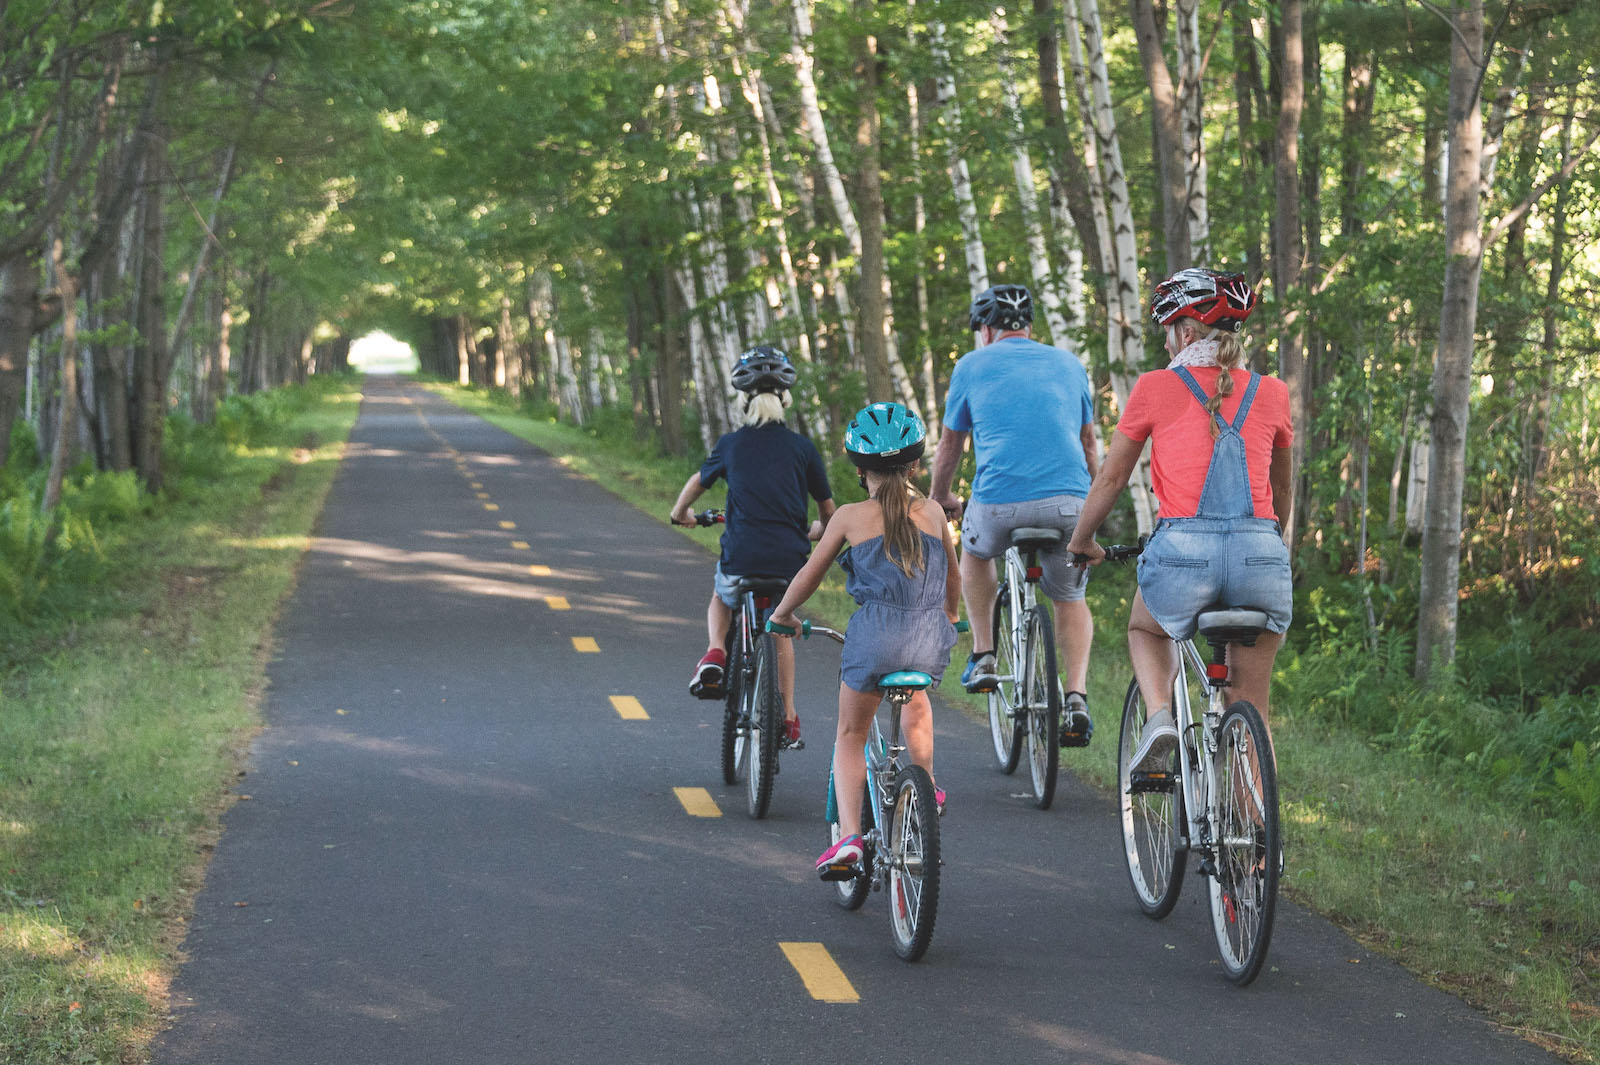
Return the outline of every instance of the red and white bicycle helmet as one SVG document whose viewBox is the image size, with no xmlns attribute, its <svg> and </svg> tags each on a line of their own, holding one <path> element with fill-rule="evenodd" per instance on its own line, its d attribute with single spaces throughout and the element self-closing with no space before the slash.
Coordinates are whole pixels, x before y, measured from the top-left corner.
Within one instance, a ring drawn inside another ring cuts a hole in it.
<svg viewBox="0 0 1600 1065">
<path fill-rule="evenodd" d="M 1203 268 L 1188 268 L 1177 273 L 1155 287 L 1151 311 L 1152 318 L 1164 328 L 1182 317 L 1190 317 L 1206 325 L 1231 332 L 1236 331 L 1258 305 L 1259 297 L 1242 273 L 1224 273 Z"/>
</svg>

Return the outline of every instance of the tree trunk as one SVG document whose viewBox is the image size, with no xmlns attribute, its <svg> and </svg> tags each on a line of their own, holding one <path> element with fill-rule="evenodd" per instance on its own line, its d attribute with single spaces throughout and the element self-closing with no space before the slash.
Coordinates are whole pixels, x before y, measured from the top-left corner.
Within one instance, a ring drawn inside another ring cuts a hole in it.
<svg viewBox="0 0 1600 1065">
<path fill-rule="evenodd" d="M 951 180 L 961 227 L 969 290 L 974 298 L 989 287 L 985 250 L 969 171 L 962 150 L 962 118 L 943 23 L 930 23 L 930 50 L 935 63 L 938 122 L 943 126 L 948 160 L 947 167 Z"/>
<path fill-rule="evenodd" d="M 38 265 L 33 255 L 20 255 L 0 264 L 0 465 L 8 457 L 13 424 L 25 391 L 29 351 L 34 333 L 33 324 L 38 301 Z"/>
<path fill-rule="evenodd" d="M 939 434 L 941 405 L 937 386 L 935 362 L 931 344 L 931 330 L 926 266 L 927 252 L 924 246 L 926 226 L 926 209 L 922 160 L 922 118 L 918 87 L 913 83 L 907 86 L 908 122 L 913 188 L 913 231 L 916 244 L 915 257 L 915 295 L 917 311 L 917 349 L 919 353 L 924 404 L 927 410 L 926 421 L 929 442 L 935 442 Z"/>
<path fill-rule="evenodd" d="M 1032 276 L 1052 344 L 1065 350 L 1071 349 L 1065 309 L 1065 296 L 1052 269 L 1039 212 L 1034 170 L 1027 144 L 1020 99 L 1009 53 L 1009 30 L 1002 9 L 996 8 L 990 15 L 991 26 L 996 36 L 1003 105 L 1012 138 L 1012 166 Z M 1088 369 L 1086 356 L 1079 354 L 1080 358 Z"/>
<path fill-rule="evenodd" d="M 1291 467 L 1297 484 L 1304 467 L 1305 442 L 1309 428 L 1306 424 L 1306 377 L 1303 354 L 1304 328 L 1299 312 L 1291 307 L 1299 295 L 1302 267 L 1298 136 L 1304 101 L 1302 0 L 1282 0 L 1280 103 L 1274 154 L 1275 215 L 1276 219 L 1273 267 L 1275 295 L 1283 314 L 1283 332 L 1280 337 L 1279 372 L 1289 390 L 1290 414 L 1294 430 Z M 1296 505 L 1288 515 L 1278 515 L 1290 546 L 1296 542 Z"/>
<path fill-rule="evenodd" d="M 682 455 L 687 451 L 682 433 L 684 366 L 684 343 L 680 302 L 676 297 L 677 288 L 669 276 L 669 271 L 662 269 L 657 279 L 657 299 L 662 312 L 659 329 L 660 344 L 656 378 L 659 397 L 661 443 L 669 455 Z"/>
<path fill-rule="evenodd" d="M 1183 122 L 1178 95 L 1163 53 L 1152 0 L 1130 0 L 1130 8 L 1142 63 L 1150 90 L 1155 136 L 1155 153 L 1159 170 L 1167 270 L 1169 274 L 1193 265 L 1189 220 L 1187 176 L 1184 154 Z"/>
<path fill-rule="evenodd" d="M 875 37 L 865 33 L 857 39 L 857 67 L 861 85 L 859 96 L 860 114 L 855 135 L 860 165 L 856 183 L 860 204 L 861 249 L 860 254 L 861 297 L 860 301 L 861 339 L 869 400 L 894 396 L 887 343 L 892 311 L 886 304 L 886 279 L 884 255 L 883 210 L 879 159 L 880 135 L 877 102 L 879 67 Z M 873 0 L 864 0 L 870 9 Z"/>
<path fill-rule="evenodd" d="M 1087 164 L 1078 154 L 1066 117 L 1067 110 L 1055 0 L 1033 0 L 1034 24 L 1037 30 L 1038 79 L 1043 110 L 1043 122 L 1051 191 L 1051 213 L 1058 242 L 1068 246 L 1068 254 L 1088 252 L 1088 265 L 1096 275 L 1105 270 L 1105 259 L 1101 257 L 1100 220 L 1096 217 Z M 1077 239 L 1068 244 L 1068 232 L 1075 234 Z M 1072 223 L 1070 229 L 1065 223 L 1069 217 Z"/>
<path fill-rule="evenodd" d="M 1472 0 L 1453 10 L 1449 94 L 1450 145 L 1445 226 L 1448 252 L 1438 345 L 1432 384 L 1434 407 L 1431 423 L 1430 472 L 1423 532 L 1416 669 L 1418 680 L 1428 681 L 1436 667 L 1448 669 L 1454 661 L 1458 597 L 1466 439 L 1478 292 L 1482 261 L 1480 195 L 1483 118 L 1478 102 L 1478 74 L 1484 61 L 1483 0 Z"/>
<path fill-rule="evenodd" d="M 1204 60 L 1199 33 L 1199 0 L 1177 0 L 1177 52 L 1179 60 L 1179 101 L 1185 180 L 1186 214 L 1192 263 L 1204 265 L 1210 261 L 1209 233 L 1208 178 L 1204 141 L 1203 84 L 1201 64 Z"/>
<path fill-rule="evenodd" d="M 512 306 L 509 296 L 503 294 L 500 303 L 500 312 L 496 329 L 496 385 L 505 389 L 513 399 L 520 399 L 522 382 L 522 353 L 516 342 L 511 313 Z"/>
<path fill-rule="evenodd" d="M 165 254 L 164 204 L 166 155 L 165 130 L 154 130 L 141 213 L 141 266 L 135 375 L 137 401 L 136 406 L 134 459 L 137 473 L 149 492 L 158 495 L 163 485 L 162 458 L 167 376 L 170 360 L 166 315 L 164 258 Z"/>
</svg>

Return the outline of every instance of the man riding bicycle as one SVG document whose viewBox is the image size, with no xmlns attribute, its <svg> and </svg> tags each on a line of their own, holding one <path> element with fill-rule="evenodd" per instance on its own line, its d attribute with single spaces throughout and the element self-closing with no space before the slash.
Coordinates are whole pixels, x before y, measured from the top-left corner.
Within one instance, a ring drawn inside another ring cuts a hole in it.
<svg viewBox="0 0 1600 1065">
<path fill-rule="evenodd" d="M 982 292 L 969 307 L 969 324 L 977 336 L 977 348 L 956 362 L 943 414 L 943 431 L 933 464 L 932 496 L 951 518 L 963 518 L 961 579 L 975 649 L 960 679 L 969 692 L 993 691 L 998 685 L 992 623 L 998 586 L 993 561 L 1009 548 L 1013 529 L 1030 527 L 1059 528 L 1062 542 L 1041 552 L 1043 592 L 1054 603 L 1055 627 L 1068 681 L 1060 739 L 1062 746 L 1082 745 L 1093 731 L 1085 693 L 1094 622 L 1084 599 L 1088 571 L 1075 565 L 1067 547 L 1098 466 L 1092 392 L 1086 372 L 1069 352 L 1030 339 L 1033 305 L 1028 288 L 1004 283 Z M 965 505 L 950 492 L 954 474 L 970 436 L 978 462 L 969 504 Z"/>
</svg>

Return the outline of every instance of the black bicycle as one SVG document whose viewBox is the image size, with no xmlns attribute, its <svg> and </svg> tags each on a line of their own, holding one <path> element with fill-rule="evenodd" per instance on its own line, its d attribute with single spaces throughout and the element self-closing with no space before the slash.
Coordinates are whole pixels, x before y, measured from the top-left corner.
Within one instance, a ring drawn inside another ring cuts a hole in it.
<svg viewBox="0 0 1600 1065">
<path fill-rule="evenodd" d="M 803 749 L 803 741 L 785 742 L 785 717 L 777 670 L 777 649 L 773 637 L 763 630 L 767 615 L 789 586 L 787 578 L 743 577 L 734 581 L 740 605 L 730 626 L 725 645 L 726 661 L 723 684 L 724 715 L 721 733 L 720 757 L 723 780 L 730 785 L 746 783 L 748 815 L 760 820 L 769 810 L 775 778 L 779 770 L 779 754 L 784 748 Z M 722 511 L 711 510 L 695 514 L 696 525 L 707 527 L 725 522 Z"/>
</svg>

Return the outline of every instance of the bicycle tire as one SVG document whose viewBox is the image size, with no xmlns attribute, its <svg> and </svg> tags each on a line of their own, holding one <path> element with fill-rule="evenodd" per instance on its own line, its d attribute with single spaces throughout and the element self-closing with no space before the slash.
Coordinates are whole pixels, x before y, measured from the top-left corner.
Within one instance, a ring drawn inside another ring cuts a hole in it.
<svg viewBox="0 0 1600 1065">
<path fill-rule="evenodd" d="M 1218 810 L 1216 872 L 1211 881 L 1211 912 L 1224 974 L 1238 986 L 1254 981 L 1265 961 L 1272 934 L 1281 857 L 1281 841 L 1277 790 L 1270 738 L 1258 710 L 1249 701 L 1237 701 L 1226 709 L 1219 727 L 1215 786 Z"/>
<path fill-rule="evenodd" d="M 883 859 L 886 863 L 891 933 L 896 954 L 907 962 L 916 961 L 923 957 L 932 941 L 936 922 L 941 870 L 938 817 L 932 779 L 924 768 L 912 764 L 901 771 L 895 779 Z"/>
<path fill-rule="evenodd" d="M 1004 680 L 987 695 L 990 726 L 996 761 L 1001 772 L 1010 775 L 1017 769 L 1023 744 L 1023 726 L 1014 713 L 1020 684 L 1014 679 L 1008 696 Z M 1014 649 L 1011 645 L 1009 618 L 1013 609 L 1007 584 L 1002 583 L 998 589 L 992 619 L 993 644 L 997 671 L 1001 676 L 1019 677 L 1021 671 L 1016 667 Z"/>
<path fill-rule="evenodd" d="M 781 743 L 783 723 L 783 708 L 778 690 L 776 652 L 772 635 L 757 636 L 749 737 L 746 742 L 748 767 L 746 778 L 749 816 L 756 819 L 764 818 L 769 810 L 775 777 L 778 771 L 778 754 Z"/>
<path fill-rule="evenodd" d="M 1174 770 L 1170 790 L 1133 794 L 1129 761 L 1142 735 L 1147 711 L 1136 680 L 1130 683 L 1125 700 L 1118 751 L 1119 821 L 1122 834 L 1126 866 L 1137 903 L 1144 914 L 1155 919 L 1166 918 L 1178 901 L 1187 861 L 1187 845 L 1183 843 L 1186 828 L 1183 782 Z"/>
<path fill-rule="evenodd" d="M 870 844 L 863 844 L 862 874 L 848 881 L 841 881 L 833 883 L 835 903 L 847 911 L 854 911 L 862 906 L 871 890 L 873 853 Z M 870 789 L 864 789 L 861 813 L 861 833 L 865 839 L 875 825 L 875 812 L 872 807 Z M 830 847 L 840 839 L 840 827 L 838 822 L 830 822 Z"/>
<path fill-rule="evenodd" d="M 1041 602 L 1032 608 L 1028 621 L 1025 660 L 1027 666 L 1024 693 L 1027 710 L 1025 725 L 1029 764 L 1036 805 L 1040 810 L 1048 810 L 1052 804 L 1057 785 L 1059 762 L 1059 730 L 1061 711 L 1061 699 L 1051 607 Z M 1044 687 L 1043 700 L 1039 698 L 1039 686 Z"/>
<path fill-rule="evenodd" d="M 740 742 L 741 738 L 743 650 L 742 638 L 737 634 L 737 619 L 734 632 L 730 633 L 724 677 L 725 696 L 720 748 L 722 774 L 725 785 L 739 784 L 739 772 L 744 753 Z"/>
</svg>

